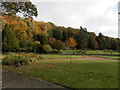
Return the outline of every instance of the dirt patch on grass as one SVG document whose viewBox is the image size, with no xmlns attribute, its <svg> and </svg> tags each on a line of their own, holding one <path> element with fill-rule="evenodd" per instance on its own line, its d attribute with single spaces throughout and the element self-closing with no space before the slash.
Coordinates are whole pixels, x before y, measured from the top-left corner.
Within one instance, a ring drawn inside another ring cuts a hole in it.
<svg viewBox="0 0 120 90">
<path fill-rule="evenodd" d="M 65 58 L 53 59 L 41 59 L 41 61 L 46 60 L 71 60 L 69 59 L 76 60 L 118 60 L 116 59 L 110 59 L 102 57 L 89 56 L 83 56 L 80 58 Z"/>
</svg>

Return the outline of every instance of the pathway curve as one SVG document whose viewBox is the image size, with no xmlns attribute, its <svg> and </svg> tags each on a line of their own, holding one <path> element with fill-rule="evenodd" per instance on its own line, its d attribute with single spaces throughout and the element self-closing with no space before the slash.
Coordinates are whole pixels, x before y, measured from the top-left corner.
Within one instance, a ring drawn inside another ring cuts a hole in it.
<svg viewBox="0 0 120 90">
<path fill-rule="evenodd" d="M 116 59 L 110 59 L 102 57 L 90 56 L 83 56 L 79 58 L 72 58 L 72 60 L 118 60 Z M 47 59 L 41 59 L 44 60 L 70 60 L 70 58 L 58 58 L 60 59 L 56 58 L 51 58 Z"/>
<path fill-rule="evenodd" d="M 27 77 L 21 74 L 14 72 L 7 71 L 3 70 L 2 73 L 2 87 L 5 88 L 57 88 L 55 89 L 60 88 L 64 90 L 68 90 L 68 89 L 62 86 L 54 84 L 55 83 L 48 82 L 37 78 L 31 77 Z"/>
</svg>

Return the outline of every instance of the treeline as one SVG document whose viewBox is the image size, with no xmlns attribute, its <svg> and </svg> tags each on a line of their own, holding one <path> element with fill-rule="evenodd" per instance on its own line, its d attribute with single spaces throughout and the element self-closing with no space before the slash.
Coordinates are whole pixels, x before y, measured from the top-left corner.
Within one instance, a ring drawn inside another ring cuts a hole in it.
<svg viewBox="0 0 120 90">
<path fill-rule="evenodd" d="M 81 25 L 80 29 L 70 28 L 72 27 L 64 28 L 66 27 L 57 26 L 54 24 L 50 22 L 47 22 L 49 23 L 35 21 L 30 18 L 23 18 L 25 19 L 16 16 L 12 16 L 4 15 L 5 16 L 0 16 L 0 21 L 2 24 L 3 29 L 2 30 L 2 49 L 4 52 L 9 51 L 19 51 L 24 50 L 22 51 L 40 52 L 45 52 L 52 51 L 56 48 L 59 52 L 61 49 L 77 49 L 86 50 L 90 49 L 95 50 L 97 49 L 102 50 L 108 49 L 113 50 L 120 50 L 120 39 L 116 38 L 113 38 L 105 36 L 101 33 L 100 32 L 98 36 L 93 32 L 88 32 L 86 28 L 83 28 Z"/>
</svg>

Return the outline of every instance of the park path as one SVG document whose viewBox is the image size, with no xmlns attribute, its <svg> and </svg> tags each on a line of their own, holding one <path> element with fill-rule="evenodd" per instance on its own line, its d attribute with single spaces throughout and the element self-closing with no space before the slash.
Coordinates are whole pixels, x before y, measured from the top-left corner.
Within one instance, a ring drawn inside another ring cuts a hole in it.
<svg viewBox="0 0 120 90">
<path fill-rule="evenodd" d="M 31 77 L 27 77 L 19 73 L 7 71 L 3 70 L 2 73 L 2 87 L 5 88 L 57 88 L 55 89 L 59 88 L 63 90 L 68 90 L 68 89 L 62 86 L 54 84 L 55 83 L 48 82 L 38 78 Z"/>
<path fill-rule="evenodd" d="M 116 59 L 110 59 L 102 57 L 90 56 L 85 56 L 87 55 L 83 56 L 79 58 L 71 58 L 73 60 L 118 60 Z M 41 59 L 44 60 L 70 60 L 70 58 L 59 58 L 60 59 L 56 58 L 53 58 L 49 59 Z"/>
</svg>

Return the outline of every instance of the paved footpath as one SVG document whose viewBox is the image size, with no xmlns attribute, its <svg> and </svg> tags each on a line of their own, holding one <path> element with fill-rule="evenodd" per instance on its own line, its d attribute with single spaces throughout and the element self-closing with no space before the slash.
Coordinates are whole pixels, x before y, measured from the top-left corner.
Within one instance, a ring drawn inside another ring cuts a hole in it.
<svg viewBox="0 0 120 90">
<path fill-rule="evenodd" d="M 53 83 L 49 82 L 36 78 L 31 77 L 27 77 L 21 74 L 13 72 L 6 71 L 2 71 L 2 87 L 5 88 L 57 88 L 55 89 L 60 88 L 64 90 L 68 90 L 68 89 L 59 85 L 57 85 Z"/>
</svg>

